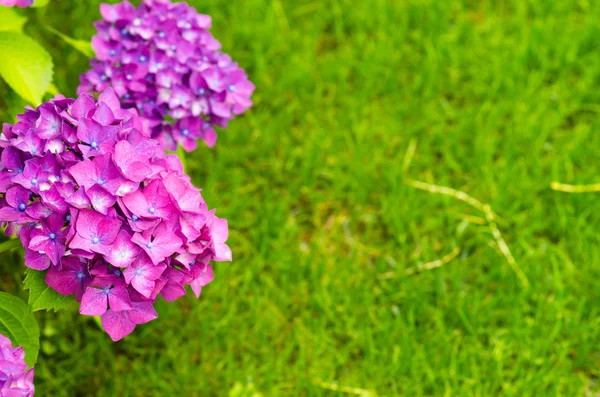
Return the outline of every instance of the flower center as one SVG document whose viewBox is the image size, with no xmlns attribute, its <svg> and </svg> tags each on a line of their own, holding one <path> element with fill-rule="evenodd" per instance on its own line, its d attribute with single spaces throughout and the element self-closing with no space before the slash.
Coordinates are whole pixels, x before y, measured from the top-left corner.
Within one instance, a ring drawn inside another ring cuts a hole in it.
<svg viewBox="0 0 600 397">
<path fill-rule="evenodd" d="M 110 49 L 112 50 L 109 50 L 109 54 L 110 56 L 114 56 L 116 55 L 116 51 L 114 49 Z"/>
<path fill-rule="evenodd" d="M 66 220 L 68 223 L 71 219 L 71 215 L 66 215 L 65 220 L 66 218 Z"/>
<path fill-rule="evenodd" d="M 147 245 L 148 248 L 151 249 L 152 249 L 154 245 L 153 246 L 153 242 L 148 242 Z"/>
<path fill-rule="evenodd" d="M 137 221 L 139 218 L 137 215 L 133 214 L 132 217 L 131 217 L 133 221 Z"/>
<path fill-rule="evenodd" d="M 145 62 L 147 58 L 143 55 L 140 55 L 139 57 L 139 61 L 141 62 Z"/>
<path fill-rule="evenodd" d="M 126 77 L 127 80 L 131 80 L 132 79 L 132 75 L 131 74 L 127 74 Z"/>
<path fill-rule="evenodd" d="M 137 268 L 134 273 L 134 274 L 139 276 L 140 275 L 144 272 L 143 271 L 141 268 Z"/>
<path fill-rule="evenodd" d="M 20 211 L 24 211 L 26 208 L 27 207 L 26 204 L 22 203 L 20 204 L 19 205 L 19 209 Z"/>
<path fill-rule="evenodd" d="M 107 295 L 109 295 L 110 291 L 110 288 L 106 288 L 102 290 L 104 291 L 103 292 Z"/>
<path fill-rule="evenodd" d="M 189 130 L 187 129 L 183 129 L 181 132 L 183 136 L 187 136 L 189 134 Z"/>
<path fill-rule="evenodd" d="M 154 214 L 156 210 L 155 209 L 154 207 L 150 207 L 149 210 L 150 213 L 153 214 Z"/>
<path fill-rule="evenodd" d="M 205 90 L 204 88 L 199 88 L 198 90 L 198 94 L 200 95 L 204 95 L 206 91 Z"/>
<path fill-rule="evenodd" d="M 91 142 L 91 147 L 95 149 L 98 146 L 96 141 L 92 141 L 94 142 Z"/>
<path fill-rule="evenodd" d="M 38 180 L 34 178 L 34 179 L 31 180 L 31 184 L 34 185 L 34 186 L 38 184 Z"/>
<path fill-rule="evenodd" d="M 92 240 L 92 241 L 94 244 L 98 244 L 99 243 L 99 239 L 98 237 L 94 237 Z"/>
<path fill-rule="evenodd" d="M 84 274 L 81 272 L 80 271 L 77 275 L 77 278 L 80 280 L 84 278 Z"/>
<path fill-rule="evenodd" d="M 233 85 L 229 85 L 228 87 L 228 91 L 230 92 L 234 92 L 235 90 L 235 86 Z"/>
<path fill-rule="evenodd" d="M 50 233 L 49 236 L 50 239 L 53 240 L 56 238 L 56 234 L 54 233 Z"/>
</svg>

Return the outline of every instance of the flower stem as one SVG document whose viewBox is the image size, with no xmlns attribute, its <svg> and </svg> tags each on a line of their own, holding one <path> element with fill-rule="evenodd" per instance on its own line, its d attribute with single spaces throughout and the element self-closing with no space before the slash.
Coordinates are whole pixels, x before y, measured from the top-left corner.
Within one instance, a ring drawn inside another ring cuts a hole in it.
<svg viewBox="0 0 600 397">
<path fill-rule="evenodd" d="M 182 164 L 184 172 L 186 171 L 186 152 L 182 145 L 178 145 L 178 147 L 176 153 L 178 156 Z"/>
<path fill-rule="evenodd" d="M 104 330 L 102 326 L 101 320 L 101 316 L 94 316 L 92 317 L 94 321 L 99 328 L 99 329 Z"/>
</svg>

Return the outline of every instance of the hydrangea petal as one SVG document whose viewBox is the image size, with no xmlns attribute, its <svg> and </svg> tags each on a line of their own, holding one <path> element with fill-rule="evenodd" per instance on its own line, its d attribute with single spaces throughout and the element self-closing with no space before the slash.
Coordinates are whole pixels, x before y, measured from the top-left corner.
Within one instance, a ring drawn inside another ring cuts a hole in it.
<svg viewBox="0 0 600 397">
<path fill-rule="evenodd" d="M 91 287 L 88 287 L 84 293 L 82 297 L 79 313 L 92 316 L 100 316 L 104 314 L 107 310 L 108 300 L 108 292 L 104 290 Z"/>
<path fill-rule="evenodd" d="M 129 317 L 128 311 L 118 311 L 108 310 L 102 316 L 102 325 L 104 329 L 115 343 L 131 333 L 135 329 L 136 325 Z"/>
</svg>

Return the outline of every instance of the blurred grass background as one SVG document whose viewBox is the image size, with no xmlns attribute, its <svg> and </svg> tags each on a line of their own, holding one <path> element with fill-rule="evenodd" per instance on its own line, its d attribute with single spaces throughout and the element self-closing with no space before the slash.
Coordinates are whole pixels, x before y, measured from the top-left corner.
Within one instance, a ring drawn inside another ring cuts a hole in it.
<svg viewBox="0 0 600 397">
<path fill-rule="evenodd" d="M 256 82 L 255 107 L 220 134 L 214 151 L 202 146 L 187 159 L 195 184 L 202 187 L 206 202 L 229 221 L 234 262 L 216 264 L 215 278 L 198 301 L 189 295 L 174 303 L 158 302 L 159 320 L 138 327 L 134 334 L 115 344 L 88 319 L 73 311 L 38 315 L 43 329 L 41 357 L 35 371 L 39 396 L 252 396 L 421 395 L 472 396 L 593 396 L 600 392 L 600 287 L 600 194 L 568 194 L 551 191 L 549 182 L 598 183 L 600 84 L 600 3 L 586 0 L 414 1 L 368 0 L 247 0 L 241 1 L 191 0 L 199 11 L 213 16 L 213 33 Z M 99 18 L 98 1 L 53 0 L 47 9 L 25 10 L 33 19 L 25 29 L 51 51 L 55 64 L 55 83 L 62 93 L 74 96 L 79 74 L 86 69 L 88 60 L 42 28 L 45 23 L 72 37 L 87 40 L 95 33 L 91 23 Z M 525 288 L 507 262 L 479 211 L 453 198 L 418 190 L 405 184 L 409 178 L 454 187 L 490 205 L 498 215 L 498 226 L 531 287 Z M 406 270 L 441 258 L 458 249 L 461 254 L 440 268 L 408 275 Z M 416 143 L 411 163 L 404 154 Z M 5 107 L 1 117 L 11 119 Z"/>
</svg>

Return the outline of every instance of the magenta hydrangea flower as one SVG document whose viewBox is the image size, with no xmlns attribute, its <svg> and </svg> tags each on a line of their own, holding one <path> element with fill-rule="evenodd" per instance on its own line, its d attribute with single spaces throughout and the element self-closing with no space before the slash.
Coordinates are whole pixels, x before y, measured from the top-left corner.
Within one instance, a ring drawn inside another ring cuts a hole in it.
<svg viewBox="0 0 600 397">
<path fill-rule="evenodd" d="M 225 243 L 227 236 L 227 222 L 209 211 L 198 189 L 192 185 L 176 155 L 167 155 L 156 140 L 151 139 L 146 120 L 141 119 L 135 109 L 122 109 L 113 88 L 108 88 L 95 100 L 91 94 L 83 94 L 76 100 L 59 96 L 35 109 L 27 108 L 14 125 L 4 124 L 0 138 L 0 223 L 7 226 L 7 235 L 17 233 L 25 249 L 25 265 L 33 269 L 46 272 L 46 283 L 60 294 L 73 295 L 80 304 L 80 314 L 102 316 L 102 325 L 115 342 L 133 331 L 135 326 L 157 318 L 153 305 L 159 295 L 171 301 L 185 294 L 185 285 L 189 285 L 196 295 L 214 278 L 210 262 L 231 260 L 231 252 Z"/>
<path fill-rule="evenodd" d="M 92 69 L 81 75 L 81 84 L 77 92 L 100 92 L 111 85 L 125 108 L 136 108 L 149 122 L 152 137 L 160 142 L 164 148 L 174 151 L 179 143 L 189 152 L 196 148 L 198 139 L 204 140 L 211 148 L 216 140 L 215 126 L 225 128 L 229 120 L 243 113 L 252 105 L 251 96 L 255 88 L 244 71 L 228 55 L 221 52 L 221 45 L 210 33 L 211 17 L 201 14 L 185 3 L 172 3 L 168 0 L 143 0 L 138 9 L 127 1 L 114 5 L 102 4 L 100 9 L 103 19 L 95 24 L 98 32 L 91 42 L 97 56 L 91 62 Z"/>
<path fill-rule="evenodd" d="M 28 366 L 24 363 L 25 354 L 22 347 L 13 348 L 10 339 L 0 334 L 0 397 L 30 397 L 34 395 L 34 386 L 33 382 L 34 374 L 34 368 L 28 369 Z"/>
<path fill-rule="evenodd" d="M 1 6 L 12 7 L 17 6 L 22 8 L 29 7 L 33 5 L 34 0 L 0 0 L 0 4 Z"/>
</svg>

